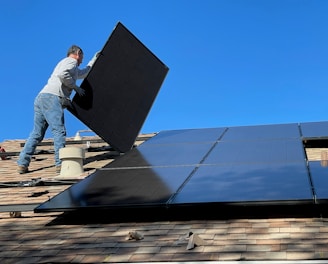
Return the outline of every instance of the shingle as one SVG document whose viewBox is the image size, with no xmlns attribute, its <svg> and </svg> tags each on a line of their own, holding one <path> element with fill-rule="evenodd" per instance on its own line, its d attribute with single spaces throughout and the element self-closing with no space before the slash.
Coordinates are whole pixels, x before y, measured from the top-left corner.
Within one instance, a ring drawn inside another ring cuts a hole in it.
<svg viewBox="0 0 328 264">
<path fill-rule="evenodd" d="M 72 224 L 61 221 L 63 213 L 51 213 L 37 214 L 30 211 L 22 213 L 22 218 L 10 218 L 8 212 L 0 212 L 0 263 L 41 263 L 62 262 L 85 263 L 105 263 L 161 261 L 193 261 L 264 260 L 291 260 L 328 259 L 328 250 L 326 246 L 328 242 L 328 222 L 326 218 L 291 218 L 206 220 L 139 222 L 88 223 Z M 17 157 L 13 156 L 6 160 L 0 160 L 1 182 L 20 181 L 40 177 L 53 177 L 55 173 L 52 154 L 39 154 L 31 164 L 31 174 L 19 175 L 16 171 L 16 163 Z M 0 205 L 35 203 L 41 203 L 67 188 L 69 186 L 37 186 L 28 187 L 0 188 Z M 83 177 L 112 161 L 105 152 L 87 152 L 87 157 L 91 162 L 84 166 L 88 169 Z M 206 245 L 187 250 L 187 240 L 177 243 L 181 237 L 186 235 L 190 231 L 194 232 L 206 241 Z M 9 140 L 0 144 L 8 151 L 20 151 L 23 140 Z M 132 241 L 126 239 L 129 231 L 140 231 L 144 236 L 144 240 Z M 48 191 L 48 193 L 35 197 L 28 197 L 33 193 Z M 90 143 L 96 147 L 106 146 L 106 143 Z M 52 146 L 41 146 L 40 149 L 51 150 Z M 312 153 L 311 158 L 315 159 L 321 152 Z M 155 134 L 142 135 L 145 138 Z M 51 142 L 51 139 L 45 141 Z"/>
</svg>

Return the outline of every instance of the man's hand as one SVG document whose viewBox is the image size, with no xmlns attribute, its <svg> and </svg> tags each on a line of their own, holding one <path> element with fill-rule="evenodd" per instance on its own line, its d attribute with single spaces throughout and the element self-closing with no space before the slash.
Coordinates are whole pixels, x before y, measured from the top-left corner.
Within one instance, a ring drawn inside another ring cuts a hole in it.
<svg viewBox="0 0 328 264">
<path fill-rule="evenodd" d="M 97 52 L 96 52 L 92 59 L 91 59 L 87 65 L 88 66 L 92 67 L 100 53 L 99 51 Z"/>
<path fill-rule="evenodd" d="M 76 87 L 75 89 L 76 93 L 80 96 L 84 96 L 85 94 L 85 90 L 84 89 L 80 87 Z"/>
<path fill-rule="evenodd" d="M 72 108 L 72 104 L 70 99 L 65 97 L 60 97 L 61 104 L 63 108 Z"/>
</svg>

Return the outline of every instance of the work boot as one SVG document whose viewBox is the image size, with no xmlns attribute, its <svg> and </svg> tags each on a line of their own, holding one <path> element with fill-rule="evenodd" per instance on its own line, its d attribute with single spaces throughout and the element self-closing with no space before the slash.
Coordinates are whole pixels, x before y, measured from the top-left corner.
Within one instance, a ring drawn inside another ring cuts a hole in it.
<svg viewBox="0 0 328 264">
<path fill-rule="evenodd" d="M 28 172 L 28 167 L 20 165 L 19 164 L 17 171 L 19 174 L 24 174 Z"/>
</svg>

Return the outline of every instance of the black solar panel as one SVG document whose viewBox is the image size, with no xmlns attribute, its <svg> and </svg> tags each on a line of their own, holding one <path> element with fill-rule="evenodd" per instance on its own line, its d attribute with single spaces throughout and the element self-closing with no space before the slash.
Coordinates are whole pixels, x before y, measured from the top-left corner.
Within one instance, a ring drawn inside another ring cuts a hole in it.
<svg viewBox="0 0 328 264">
<path fill-rule="evenodd" d="M 322 202 L 327 203 L 328 201 L 328 169 L 327 164 L 323 163 L 320 161 L 311 161 L 310 163 L 309 161 L 309 166 L 311 174 L 311 177 L 313 181 L 313 184 L 316 197 L 317 200 L 322 203 Z"/>
<path fill-rule="evenodd" d="M 328 122 L 311 122 L 307 123 L 301 123 L 300 125 L 302 136 L 303 138 L 312 139 L 328 138 Z"/>
<path fill-rule="evenodd" d="M 81 87 L 85 89 L 86 95 L 81 97 L 76 94 L 73 99 L 73 109 L 69 109 L 74 115 L 118 151 L 125 152 L 131 149 L 140 130 L 148 114 L 169 69 L 122 24 L 118 23 L 102 50 L 100 55 L 94 65 L 88 76 L 82 82 Z"/>
<path fill-rule="evenodd" d="M 91 175 L 81 182 L 77 183 L 68 190 L 60 194 L 47 203 L 39 206 L 38 211 L 44 211 L 52 210 L 55 208 L 60 211 L 74 210 L 76 209 L 80 210 L 94 208 L 104 209 L 108 208 L 135 207 L 164 206 L 168 200 L 191 172 L 193 167 L 184 166 L 182 167 L 168 167 L 146 168 L 106 170 L 100 170 Z"/>
<path fill-rule="evenodd" d="M 282 162 L 270 163 L 258 163 L 254 162 L 249 164 L 231 163 L 227 165 L 216 165 L 200 166 L 193 176 L 179 193 L 173 199 L 172 204 L 218 203 L 239 203 L 244 204 L 250 202 L 256 202 L 258 203 L 271 201 L 277 203 L 284 201 L 292 201 L 294 202 L 304 200 L 309 201 L 313 200 L 307 172 L 304 162 L 298 162 L 286 163 Z"/>
<path fill-rule="evenodd" d="M 267 139 L 265 140 L 274 139 L 279 139 L 294 138 L 299 139 L 300 135 L 299 128 L 297 124 L 279 124 L 275 125 L 264 125 L 252 126 L 230 127 L 225 135 L 223 140 L 226 141 L 231 140 L 235 141 L 240 140 L 260 140 Z"/>
<path fill-rule="evenodd" d="M 327 169 L 307 160 L 298 124 L 288 125 L 274 125 L 262 126 L 246 127 L 174 130 L 161 132 L 152 138 L 118 158 L 106 166 L 52 199 L 36 208 L 36 212 L 82 210 L 88 209 L 137 208 L 172 208 L 202 206 L 237 204 L 241 206 L 271 204 L 277 205 L 282 204 L 315 204 L 316 200 L 327 201 Z"/>
<path fill-rule="evenodd" d="M 297 140 L 272 140 L 226 141 L 223 140 L 222 142 L 218 143 L 204 163 L 209 164 L 238 163 L 261 163 L 290 162 L 300 161 L 303 162 L 305 161 L 305 157 L 302 143 L 299 139 Z"/>
</svg>

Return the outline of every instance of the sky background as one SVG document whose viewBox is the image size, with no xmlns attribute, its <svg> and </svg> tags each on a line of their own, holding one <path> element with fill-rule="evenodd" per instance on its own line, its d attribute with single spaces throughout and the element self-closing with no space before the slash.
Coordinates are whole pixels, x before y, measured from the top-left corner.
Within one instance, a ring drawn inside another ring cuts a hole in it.
<svg viewBox="0 0 328 264">
<path fill-rule="evenodd" d="M 45 84 L 58 61 L 65 57 L 69 46 L 76 44 L 82 47 L 85 55 L 82 67 L 86 65 L 96 52 L 102 48 L 119 20 L 170 69 L 146 120 L 140 132 L 145 133 L 176 129 L 222 127 L 326 121 L 328 116 L 328 1 L 324 0 L 129 0 L 95 0 L 91 1 L 41 0 L 0 0 L 1 72 L 1 119 L 0 142 L 9 139 L 26 139 L 33 128 L 33 102 L 35 97 Z M 65 116 L 67 136 L 74 136 L 77 130 L 89 129 L 66 110 Z M 53 137 L 49 131 L 45 138 Z"/>
</svg>

